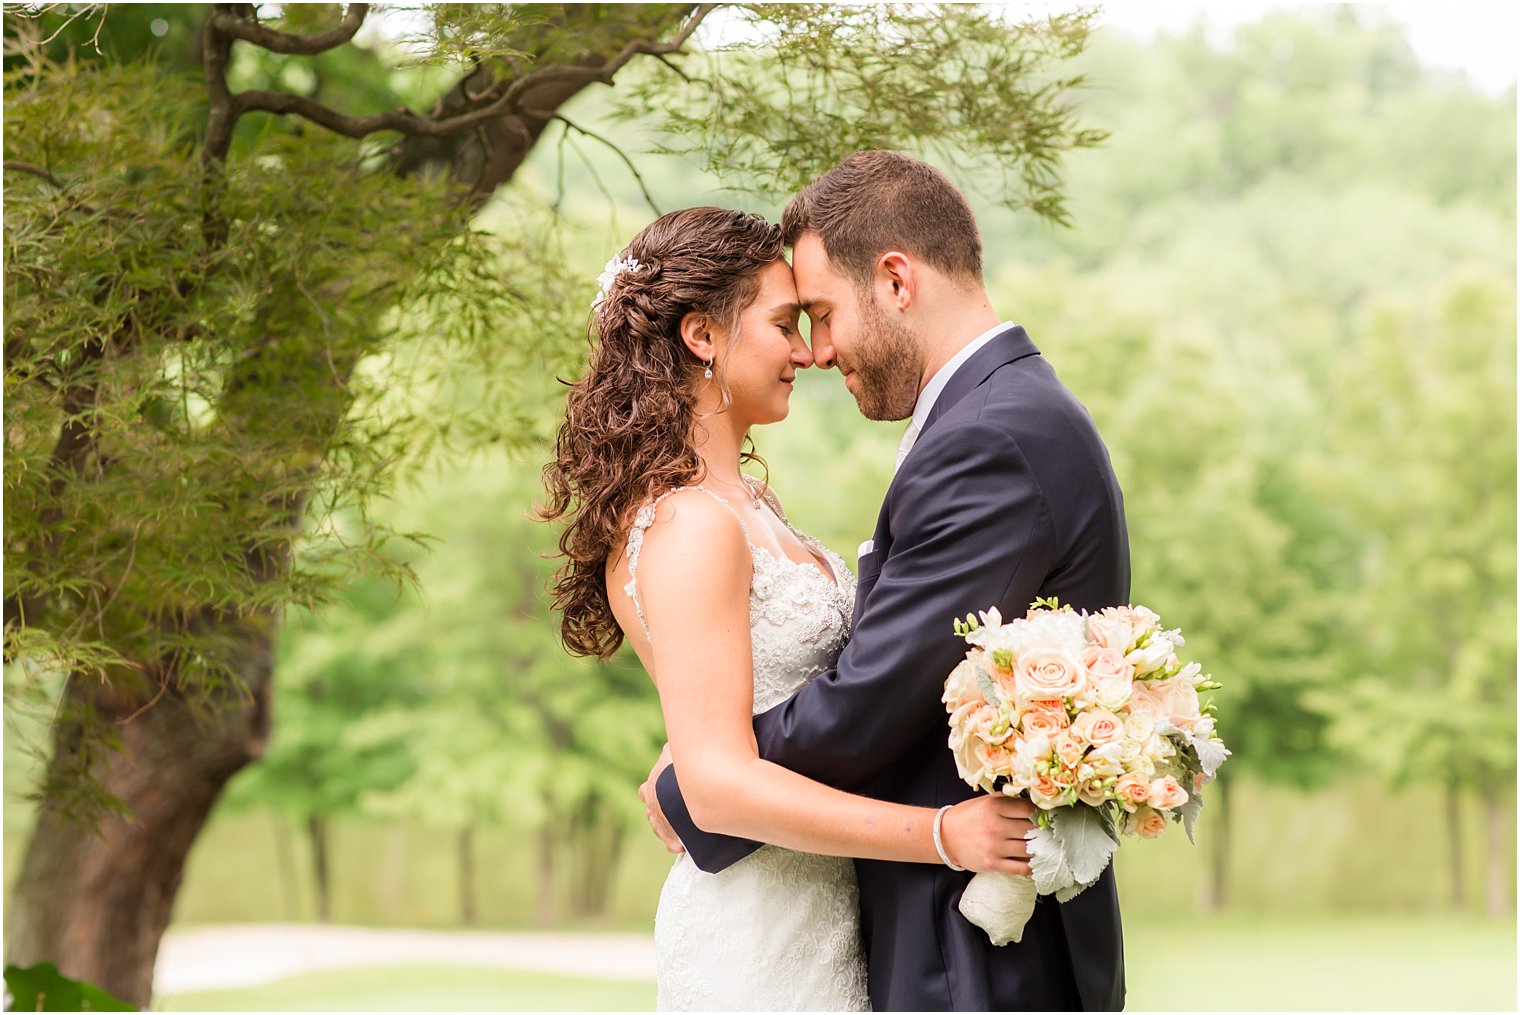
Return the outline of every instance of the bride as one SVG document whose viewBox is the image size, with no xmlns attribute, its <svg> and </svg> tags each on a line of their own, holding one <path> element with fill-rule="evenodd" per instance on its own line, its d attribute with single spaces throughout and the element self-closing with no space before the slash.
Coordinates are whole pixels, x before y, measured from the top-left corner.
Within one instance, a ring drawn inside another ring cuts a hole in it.
<svg viewBox="0 0 1520 1015">
<path fill-rule="evenodd" d="M 851 857 L 1028 873 L 1027 821 L 1016 816 L 1006 797 L 978 796 L 944 812 L 853 796 L 759 759 L 750 721 L 832 665 L 850 632 L 855 580 L 841 558 L 792 526 L 766 484 L 741 473 L 751 426 L 784 419 L 795 376 L 813 360 L 797 329 L 800 306 L 778 228 L 746 213 L 701 206 L 664 215 L 641 231 L 606 271 L 594 310 L 598 341 L 586 376 L 573 386 L 545 480 L 550 495 L 543 517 L 568 519 L 559 544 L 567 560 L 556 576 L 554 607 L 562 612 L 562 637 L 569 651 L 607 659 L 627 638 L 658 688 L 670 748 L 692 816 L 702 828 L 771 843 L 719 874 L 706 874 L 679 855 L 661 892 L 655 930 L 660 1010 L 869 1010 Z"/>
</svg>

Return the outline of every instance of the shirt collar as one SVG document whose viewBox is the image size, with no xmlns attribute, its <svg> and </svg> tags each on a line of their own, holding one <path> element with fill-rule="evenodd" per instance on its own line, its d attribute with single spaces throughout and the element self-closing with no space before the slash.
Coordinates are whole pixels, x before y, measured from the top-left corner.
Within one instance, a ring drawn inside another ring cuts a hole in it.
<svg viewBox="0 0 1520 1015">
<path fill-rule="evenodd" d="M 938 398 L 956 371 L 978 351 L 999 334 L 1013 325 L 1005 320 L 984 332 L 965 346 L 932 376 L 920 394 L 912 416 L 912 425 L 918 432 L 922 430 Z"/>
</svg>

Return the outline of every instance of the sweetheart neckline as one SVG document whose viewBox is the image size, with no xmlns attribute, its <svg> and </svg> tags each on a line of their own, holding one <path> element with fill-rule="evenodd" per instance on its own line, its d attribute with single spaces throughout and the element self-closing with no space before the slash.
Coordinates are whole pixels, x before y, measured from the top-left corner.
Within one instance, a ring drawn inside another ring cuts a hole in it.
<svg viewBox="0 0 1520 1015">
<path fill-rule="evenodd" d="M 827 575 L 814 563 L 798 561 L 783 553 L 778 553 L 758 544 L 750 543 L 751 549 L 761 551 L 774 561 L 812 570 L 842 596 L 844 592 L 833 562 L 828 560 L 826 554 L 824 558 L 834 576 Z"/>
</svg>

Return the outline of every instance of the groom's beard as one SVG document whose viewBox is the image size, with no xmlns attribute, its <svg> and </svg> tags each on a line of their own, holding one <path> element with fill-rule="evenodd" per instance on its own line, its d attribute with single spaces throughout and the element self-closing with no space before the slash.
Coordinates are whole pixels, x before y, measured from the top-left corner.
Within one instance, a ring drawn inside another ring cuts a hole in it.
<svg viewBox="0 0 1520 1015">
<path fill-rule="evenodd" d="M 917 402 L 923 365 L 921 346 L 914 333 L 903 323 L 892 318 L 881 309 L 872 293 L 865 291 L 857 294 L 861 323 L 861 341 L 853 360 L 859 386 L 857 401 L 860 412 L 868 419 L 884 421 L 902 420 L 911 417 Z"/>
</svg>

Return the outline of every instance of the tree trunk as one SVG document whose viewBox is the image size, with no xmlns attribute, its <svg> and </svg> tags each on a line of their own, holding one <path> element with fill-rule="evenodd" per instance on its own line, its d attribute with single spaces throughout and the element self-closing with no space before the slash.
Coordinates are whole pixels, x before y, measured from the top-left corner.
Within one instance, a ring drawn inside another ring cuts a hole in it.
<svg viewBox="0 0 1520 1015">
<path fill-rule="evenodd" d="M 1464 864 L 1464 839 L 1462 826 L 1461 789 L 1456 780 L 1448 780 L 1445 790 L 1446 816 L 1445 822 L 1448 832 L 1450 854 L 1451 902 L 1453 908 L 1460 910 L 1466 907 L 1465 889 L 1466 879 Z"/>
<path fill-rule="evenodd" d="M 313 814 L 308 817 L 307 830 L 312 852 L 314 880 L 314 886 L 317 902 L 317 914 L 319 922 L 330 923 L 332 918 L 328 828 L 326 819 L 319 815 Z"/>
<path fill-rule="evenodd" d="M 1209 912 L 1220 912 L 1228 905 L 1228 862 L 1230 835 L 1229 780 L 1220 777 L 1213 785 L 1216 816 L 1207 825 L 1212 842 L 1210 871 L 1203 902 L 1204 909 Z"/>
<path fill-rule="evenodd" d="M 472 845 L 473 827 L 467 825 L 459 831 L 458 846 L 460 897 L 460 913 L 461 923 L 466 926 L 472 926 L 477 922 L 475 880 Z"/>
<path fill-rule="evenodd" d="M 581 858 L 581 868 L 577 874 L 575 900 L 577 917 L 587 920 L 595 920 L 607 916 L 615 864 L 621 852 L 624 830 L 620 822 L 608 814 L 596 811 L 593 806 L 580 827 L 582 849 L 578 851 Z"/>
<path fill-rule="evenodd" d="M 123 750 L 110 752 L 83 722 L 60 720 L 55 729 L 49 783 L 77 782 L 79 772 L 97 772 L 102 788 L 126 805 L 125 815 L 112 811 L 98 817 L 98 835 L 56 806 L 42 805 L 12 898 L 7 960 L 23 966 L 51 960 L 67 975 L 97 983 L 124 1000 L 147 1008 L 159 939 L 168 925 L 187 855 L 228 778 L 262 753 L 270 723 L 273 623 L 264 612 L 242 619 L 205 610 L 202 615 L 235 650 L 248 694 L 228 695 L 207 715 L 197 715 L 175 690 L 173 666 L 144 666 L 149 692 L 124 693 L 134 675 L 107 682 L 78 675 L 65 693 L 84 715 L 117 724 Z M 479 204 L 514 176 L 559 107 L 588 85 L 584 80 L 549 79 L 523 97 L 516 128 L 494 123 L 443 140 L 407 137 L 393 151 L 392 170 L 401 174 L 441 169 L 471 184 L 468 200 Z M 659 38 L 682 22 L 692 5 L 629 5 L 613 30 L 584 34 L 593 51 L 566 58 L 564 41 L 576 36 L 577 19 L 604 23 L 613 9 L 595 5 L 563 5 L 550 22 L 525 26 L 522 49 L 546 53 L 545 63 L 597 64 L 636 40 Z M 546 827 L 542 840 L 539 921 L 554 923 L 553 834 Z M 282 548 L 250 553 L 251 564 L 271 581 L 287 572 L 290 562 Z M 205 158 L 217 165 L 226 155 L 233 122 L 210 123 L 221 147 L 214 151 L 208 136 Z M 334 387 L 313 396 L 324 401 L 343 392 L 350 363 L 335 365 L 325 362 Z M 306 498 L 297 495 L 273 510 L 288 512 L 292 531 L 298 531 Z M 221 413 L 226 420 L 238 419 L 235 373 L 224 392 Z M 216 67 L 208 55 L 207 75 L 224 76 L 233 41 L 222 38 Z M 318 856 L 320 916 L 327 919 L 326 857 Z M 463 100 L 458 88 L 440 107 Z M 258 419 L 244 436 L 261 432 Z"/>
<path fill-rule="evenodd" d="M 546 819 L 539 831 L 539 875 L 536 920 L 538 925 L 545 928 L 553 926 L 557 920 L 557 915 L 554 854 L 557 845 L 553 827 L 554 821 L 551 817 Z"/>
<path fill-rule="evenodd" d="M 291 922 L 300 920 L 300 904 L 296 868 L 291 841 L 292 832 L 280 812 L 271 811 L 275 843 L 276 862 L 281 883 L 286 919 Z"/>
<path fill-rule="evenodd" d="M 55 726 L 48 782 L 75 780 L 88 770 L 129 810 L 99 814 L 97 835 L 84 820 L 43 802 L 17 878 L 10 911 L 13 929 L 6 942 L 7 961 L 23 966 L 53 961 L 65 975 L 95 983 L 126 1001 L 145 1009 L 152 999 L 152 973 L 161 936 L 168 925 L 188 854 L 229 777 L 263 752 L 269 728 L 271 641 L 268 623 L 244 631 L 243 677 L 250 697 L 226 701 L 209 717 L 197 713 L 171 688 L 145 711 L 146 694 L 123 695 L 97 680 L 75 675 L 65 693 L 69 711 L 115 725 L 121 751 L 101 751 L 79 719 L 63 719 Z M 160 673 L 155 681 L 173 687 L 172 673 Z"/>
<path fill-rule="evenodd" d="M 1490 916 L 1501 917 L 1510 914 L 1512 907 L 1510 896 L 1508 862 L 1515 855 L 1508 842 L 1508 835 L 1513 826 L 1509 816 L 1509 795 L 1500 793 L 1495 783 L 1485 783 L 1480 790 L 1485 822 L 1485 884 L 1485 909 Z"/>
</svg>

